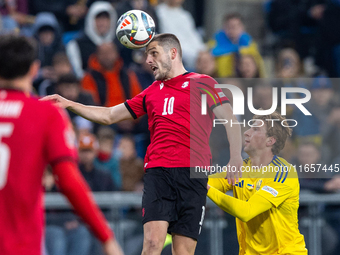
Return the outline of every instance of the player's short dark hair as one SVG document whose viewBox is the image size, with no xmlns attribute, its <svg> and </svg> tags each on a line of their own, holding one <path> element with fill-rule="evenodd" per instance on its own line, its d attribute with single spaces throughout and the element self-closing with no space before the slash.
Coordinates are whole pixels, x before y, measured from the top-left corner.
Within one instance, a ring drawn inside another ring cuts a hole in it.
<svg viewBox="0 0 340 255">
<path fill-rule="evenodd" d="M 72 73 L 68 73 L 70 74 L 65 74 L 59 77 L 59 78 L 56 85 L 59 86 L 61 84 L 75 84 L 79 85 L 79 79 Z"/>
<path fill-rule="evenodd" d="M 223 19 L 223 23 L 230 21 L 232 19 L 239 19 L 243 24 L 243 18 L 241 14 L 237 12 L 232 12 L 234 13 L 228 13 L 224 15 Z"/>
<path fill-rule="evenodd" d="M 0 35 L 0 77 L 7 80 L 11 80 L 25 76 L 28 72 L 30 68 L 33 63 L 37 58 L 37 49 L 36 44 L 34 40 L 20 35 L 10 34 Z"/>
<path fill-rule="evenodd" d="M 167 51 L 168 51 L 172 48 L 176 48 L 178 53 L 179 53 L 179 55 L 182 59 L 182 50 L 180 42 L 178 38 L 173 34 L 167 33 L 162 33 L 164 34 L 159 34 L 155 35 L 151 42 L 156 42 Z"/>
<path fill-rule="evenodd" d="M 273 154 L 276 155 L 284 148 L 286 141 L 292 134 L 292 129 L 289 127 L 285 127 L 281 125 L 281 122 L 285 120 L 286 118 L 276 111 L 271 114 L 267 115 L 256 115 L 252 118 L 255 119 L 259 119 L 263 121 L 265 123 L 267 131 L 267 137 L 274 137 L 276 140 L 271 149 Z M 268 120 L 280 120 L 278 121 L 266 121 Z"/>
</svg>

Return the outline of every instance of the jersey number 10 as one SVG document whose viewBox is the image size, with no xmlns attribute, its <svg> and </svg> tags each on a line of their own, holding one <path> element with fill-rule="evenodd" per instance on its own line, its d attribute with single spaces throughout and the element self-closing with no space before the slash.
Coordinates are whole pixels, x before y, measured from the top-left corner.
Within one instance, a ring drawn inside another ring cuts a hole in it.
<svg viewBox="0 0 340 255">
<path fill-rule="evenodd" d="M 174 101 L 175 99 L 176 98 L 172 97 L 169 99 L 170 98 L 165 98 L 164 101 L 164 103 L 162 115 L 166 115 L 170 114 L 169 115 L 173 114 L 174 105 Z"/>
</svg>

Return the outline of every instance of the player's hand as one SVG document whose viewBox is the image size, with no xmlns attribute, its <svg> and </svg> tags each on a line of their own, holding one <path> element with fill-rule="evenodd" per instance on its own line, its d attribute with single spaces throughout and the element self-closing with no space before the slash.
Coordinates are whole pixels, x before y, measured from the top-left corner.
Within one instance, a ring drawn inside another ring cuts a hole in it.
<svg viewBox="0 0 340 255">
<path fill-rule="evenodd" d="M 226 179 L 227 179 L 229 184 L 235 185 L 240 180 L 238 179 L 242 177 L 242 171 L 243 160 L 241 156 L 237 157 L 232 157 L 229 162 L 227 166 L 227 174 L 225 178 Z"/>
<path fill-rule="evenodd" d="M 66 99 L 60 95 L 54 94 L 55 95 L 46 96 L 40 99 L 42 101 L 50 101 L 56 105 L 62 108 L 66 108 L 70 106 L 71 101 Z"/>
<path fill-rule="evenodd" d="M 104 242 L 103 247 L 105 255 L 124 255 L 124 254 L 120 246 L 116 240 L 114 239 L 110 239 L 105 243 Z"/>
</svg>

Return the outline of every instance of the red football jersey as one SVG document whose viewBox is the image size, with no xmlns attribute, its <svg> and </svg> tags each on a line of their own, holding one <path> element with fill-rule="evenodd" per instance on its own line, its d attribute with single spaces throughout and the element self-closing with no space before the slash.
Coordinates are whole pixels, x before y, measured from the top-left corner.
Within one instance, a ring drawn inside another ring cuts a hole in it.
<svg viewBox="0 0 340 255">
<path fill-rule="evenodd" d="M 19 254 L 32 255 L 40 255 L 43 245 L 43 229 L 44 225 L 42 175 L 47 164 L 54 164 L 66 160 L 75 161 L 75 154 L 73 132 L 65 112 L 55 107 L 49 102 L 38 101 L 38 99 L 27 96 L 22 92 L 14 90 L 0 90 L 0 216 L 0 255 L 15 255 Z"/>
<path fill-rule="evenodd" d="M 144 168 L 163 167 L 185 167 L 206 166 L 211 165 L 211 154 L 209 144 L 209 139 L 214 119 L 213 108 L 221 104 L 229 102 L 228 98 L 224 95 L 221 89 L 215 89 L 214 86 L 217 82 L 209 76 L 188 72 L 184 74 L 165 81 L 156 81 L 134 98 L 125 102 L 126 107 L 135 119 L 147 113 L 151 140 L 145 158 Z M 201 114 L 201 94 L 206 94 L 208 110 L 206 115 Z"/>
</svg>

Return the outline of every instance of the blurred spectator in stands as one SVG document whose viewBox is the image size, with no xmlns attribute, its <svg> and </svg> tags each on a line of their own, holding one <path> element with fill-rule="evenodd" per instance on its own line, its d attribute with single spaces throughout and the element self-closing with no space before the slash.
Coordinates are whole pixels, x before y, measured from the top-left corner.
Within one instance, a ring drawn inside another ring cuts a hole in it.
<svg viewBox="0 0 340 255">
<path fill-rule="evenodd" d="M 195 70 L 195 65 L 197 57 L 200 51 L 204 50 L 205 46 L 201 36 L 196 29 L 194 20 L 191 14 L 187 11 L 183 9 L 182 5 L 185 0 L 164 0 L 164 2 L 156 6 L 156 12 L 158 17 L 159 23 L 159 27 L 160 33 L 170 33 L 175 34 L 178 38 L 181 44 L 183 52 L 183 59 L 184 65 L 187 69 L 192 71 Z"/>
<path fill-rule="evenodd" d="M 97 169 L 94 165 L 94 161 L 96 157 L 98 149 L 98 144 L 96 138 L 93 134 L 89 133 L 80 133 L 78 140 L 79 140 L 78 148 L 79 150 L 79 168 L 85 179 L 89 185 L 92 191 L 96 192 L 101 191 L 113 191 L 117 190 L 111 177 L 111 174 L 101 169 Z"/>
<path fill-rule="evenodd" d="M 93 134 L 84 132 L 80 132 L 78 139 L 79 159 L 79 168 L 83 176 L 87 182 L 92 191 L 94 192 L 117 191 L 118 189 L 115 185 L 110 173 L 102 169 L 95 167 L 94 162 L 98 152 L 98 143 L 96 138 Z M 99 243 L 97 239 L 93 239 L 93 245 L 91 250 L 91 254 L 102 255 L 101 248 Z M 103 213 L 108 218 L 110 214 L 110 208 L 102 208 Z"/>
<path fill-rule="evenodd" d="M 332 161 L 327 162 L 327 171 L 333 175 L 332 179 L 326 182 L 324 186 L 324 190 L 328 192 L 340 192 L 340 179 L 339 168 L 340 156 L 339 147 L 340 137 L 339 133 L 340 119 L 340 107 L 338 107 L 333 109 L 329 117 L 329 121 L 333 126 L 336 122 L 337 128 L 330 132 L 329 141 L 325 141 L 325 143 L 332 143 L 338 147 L 334 149 L 330 148 L 333 154 L 337 154 Z M 339 218 L 340 212 L 340 205 L 328 205 L 325 210 L 325 216 L 328 222 L 337 232 L 338 238 L 340 235 L 340 222 Z M 333 255 L 337 255 L 340 248 L 340 241 L 338 244 Z"/>
<path fill-rule="evenodd" d="M 316 33 L 319 22 L 324 17 L 325 6 L 326 0 L 270 0 L 268 4 L 268 8 L 267 17 L 269 26 L 274 33 L 278 36 L 278 47 L 281 48 L 289 45 L 297 49 L 297 51 L 302 59 L 312 54 L 312 51 L 315 46 Z"/>
<path fill-rule="evenodd" d="M 299 145 L 297 153 L 297 158 L 293 162 L 299 175 L 300 188 L 302 192 L 322 193 L 326 192 L 325 185 L 330 178 L 329 172 L 321 170 L 325 165 L 329 166 L 326 161 L 323 160 L 319 146 L 311 142 L 306 142 Z M 323 222 L 321 230 L 323 253 L 329 255 L 334 254 L 338 254 L 336 248 L 338 241 L 337 229 L 332 225 Z M 308 243 L 308 230 L 309 232 L 308 219 L 309 215 L 307 206 L 300 206 L 299 213 L 300 230 L 306 239 L 306 243 Z M 318 209 L 319 210 L 324 219 L 327 211 L 321 203 Z M 316 171 L 321 165 L 320 171 Z M 312 171 L 314 167 L 315 171 Z M 305 218 L 307 222 L 304 221 Z"/>
<path fill-rule="evenodd" d="M 340 34 L 336 31 L 340 30 L 340 0 L 328 0 L 327 3 L 326 8 L 321 19 L 317 35 L 316 58 L 316 64 L 320 67 L 326 71 L 329 77 L 340 77 Z"/>
<path fill-rule="evenodd" d="M 297 151 L 296 157 L 292 161 L 296 168 L 299 173 L 300 183 L 301 190 L 308 190 L 314 192 L 327 192 L 324 186 L 329 180 L 333 174 L 330 172 L 321 169 L 326 165 L 328 166 L 327 162 L 322 155 L 321 148 L 316 144 L 312 142 L 307 141 L 299 144 Z M 318 164 L 321 166 L 318 172 L 317 169 L 319 168 Z M 315 171 L 312 169 L 315 168 Z"/>
<path fill-rule="evenodd" d="M 87 68 L 90 55 L 96 51 L 96 47 L 104 43 L 113 42 L 115 35 L 115 28 L 117 19 L 117 15 L 115 10 L 110 3 L 101 1 L 97 1 L 92 4 L 86 16 L 85 21 L 85 27 L 83 33 L 76 39 L 70 41 L 66 46 L 67 54 L 75 72 L 78 78 L 82 78 Z"/>
<path fill-rule="evenodd" d="M 62 0 L 64 1 L 56 0 L 51 0 L 47 1 L 41 0 L 29 0 L 29 13 L 35 15 L 41 12 L 50 12 L 54 13 L 61 27 L 63 32 L 68 31 L 75 30 L 79 30 L 84 27 L 84 16 L 86 15 L 88 7 L 96 0 Z"/>
<path fill-rule="evenodd" d="M 124 136 L 120 139 L 118 149 L 121 153 L 120 160 L 120 166 L 122 177 L 122 185 L 123 183 L 122 190 L 125 191 L 142 191 L 142 181 L 144 173 L 143 160 L 137 156 L 134 139 L 129 136 Z"/>
<path fill-rule="evenodd" d="M 61 1 L 59 0 L 51 0 L 47 1 L 43 0 L 28 0 L 29 13 L 32 15 L 36 15 L 40 13 L 48 12 L 49 13 L 53 13 L 59 22 L 62 24 L 62 20 L 65 18 L 65 14 L 66 4 L 68 0 Z"/>
<path fill-rule="evenodd" d="M 117 132 L 123 134 L 129 134 L 133 133 L 136 144 L 137 155 L 142 158 L 144 158 L 146 151 L 147 146 L 150 144 L 150 136 L 148 126 L 148 119 L 146 115 L 144 115 L 136 121 L 134 121 L 134 127 L 130 121 L 126 123 L 129 124 L 130 122 L 130 127 L 128 130 L 123 126 L 128 127 L 128 125 L 118 123 L 118 127 Z M 130 68 L 136 75 L 141 86 L 142 90 L 143 90 L 150 86 L 155 80 L 152 69 L 150 67 L 146 62 L 145 50 L 142 49 L 138 50 L 133 50 L 132 55 L 133 62 L 130 66 Z"/>
<path fill-rule="evenodd" d="M 257 45 L 252 39 L 250 35 L 246 33 L 241 15 L 237 13 L 226 14 L 223 20 L 223 28 L 216 33 L 214 37 L 214 40 L 210 42 L 212 49 L 212 55 L 216 58 L 217 64 L 217 69 L 219 77 L 227 77 L 236 76 L 236 72 L 237 60 L 239 56 L 244 54 L 251 55 L 254 57 L 256 63 L 258 63 L 260 77 L 264 77 L 264 66 L 262 58 L 258 50 Z"/>
<path fill-rule="evenodd" d="M 91 95 L 91 94 L 81 90 L 79 81 L 75 75 L 71 73 L 60 76 L 56 84 L 55 88 L 55 92 L 68 99 L 74 101 L 84 104 L 89 105 L 93 105 L 95 104 Z M 68 109 L 67 111 L 71 119 L 74 123 L 77 129 L 81 131 L 87 130 L 88 131 L 92 131 L 93 127 L 93 123 L 77 115 Z"/>
<path fill-rule="evenodd" d="M 53 57 L 57 52 L 64 51 L 64 48 L 61 39 L 60 27 L 53 13 L 39 13 L 36 17 L 36 21 L 33 28 L 34 30 L 34 35 L 38 42 L 38 58 L 40 61 L 42 68 L 51 66 Z"/>
<path fill-rule="evenodd" d="M 119 167 L 119 163 L 118 159 L 114 156 L 114 148 L 115 134 L 113 130 L 109 127 L 101 126 L 97 132 L 98 142 L 99 146 L 97 156 L 94 161 L 94 165 L 96 168 L 104 170 L 110 173 L 113 180 L 116 188 L 120 190 L 122 186 L 122 179 Z"/>
<path fill-rule="evenodd" d="M 318 164 L 324 165 L 327 163 L 322 156 L 321 147 L 316 144 L 312 142 L 306 142 L 300 143 L 297 149 L 297 154 L 293 160 L 293 164 L 296 165 L 297 171 L 299 172 L 300 182 L 300 186 L 302 190 L 307 190 L 315 192 L 324 192 L 324 185 L 327 181 L 332 175 L 332 174 L 325 171 L 317 171 L 318 167 L 317 163 Z M 313 166 L 317 170 L 313 172 Z"/>
<path fill-rule="evenodd" d="M 273 104 L 273 89 L 272 85 L 268 84 L 257 84 L 259 85 L 253 87 L 253 93 L 252 97 L 253 101 L 253 106 L 255 109 L 259 109 L 262 108 L 263 110 L 267 110 L 272 108 Z M 253 115 L 253 113 L 250 113 L 251 117 L 250 119 L 252 119 Z M 274 105 L 275 109 L 276 109 L 277 105 Z M 247 95 L 250 96 L 252 95 Z"/>
<path fill-rule="evenodd" d="M 332 205 L 328 205 L 325 210 L 324 216 L 329 224 L 335 229 L 337 233 L 336 237 L 338 237 L 339 239 L 340 233 L 340 222 L 339 218 L 340 212 L 340 206 L 336 204 Z M 333 178 L 326 182 L 324 186 L 325 191 L 329 192 L 338 193 L 339 193 L 340 189 L 340 174 L 338 173 L 334 173 L 334 170 L 336 170 L 336 167 L 339 167 L 339 162 L 340 156 L 338 159 L 331 164 L 331 163 L 327 165 L 327 169 L 332 170 L 329 169 L 333 169 L 334 174 Z M 332 254 L 333 255 L 337 255 L 340 248 L 340 243 L 338 240 L 337 246 L 334 250 Z"/>
<path fill-rule="evenodd" d="M 34 82 L 36 88 L 41 82 L 46 79 L 52 79 L 54 74 L 52 66 L 52 59 L 56 53 L 64 51 L 64 47 L 61 40 L 61 36 L 60 32 L 59 25 L 53 13 L 39 13 L 36 17 L 36 21 L 33 27 L 34 36 L 37 40 L 38 44 L 38 58 L 41 64 L 41 68 L 37 78 Z"/>
<path fill-rule="evenodd" d="M 323 136 L 323 145 L 329 156 L 329 162 L 336 163 L 340 163 L 340 161 L 335 160 L 340 158 L 340 106 L 338 102 L 337 103 L 331 110 L 328 116 L 327 123 L 323 123 L 323 125 L 326 125 L 325 130 Z"/>
<path fill-rule="evenodd" d="M 87 15 L 88 7 L 95 1 L 91 0 L 68 0 L 67 4 L 66 5 L 66 10 L 64 19 L 62 21 L 62 25 L 64 29 L 64 32 L 71 31 L 78 31 L 83 29 L 84 27 L 84 20 L 86 13 Z"/>
<path fill-rule="evenodd" d="M 92 94 L 95 101 L 98 105 L 109 107 L 125 102 L 126 99 L 129 99 L 135 96 L 141 92 L 141 87 L 134 72 L 123 67 L 123 62 L 114 43 L 106 43 L 97 47 L 96 53 L 90 56 L 88 67 L 89 69 L 82 81 L 82 88 Z"/>
<path fill-rule="evenodd" d="M 83 224 L 79 221 L 77 216 L 70 210 L 60 210 L 46 209 L 46 221 L 45 242 L 47 253 L 49 255 L 90 255 L 91 239 L 91 234 Z M 43 178 L 43 187 L 45 188 L 45 192 L 58 192 L 51 169 L 47 168 L 45 171 Z"/>
<path fill-rule="evenodd" d="M 211 55 L 210 51 L 200 51 L 196 63 L 196 72 L 199 73 L 208 75 L 214 78 L 218 78 L 216 65 L 215 58 Z"/>
<path fill-rule="evenodd" d="M 26 0 L 2 0 L 0 3 L 0 13 L 3 24 L 3 29 L 6 31 L 10 31 L 14 29 L 23 29 L 27 28 L 25 35 L 32 36 L 30 35 L 28 27 L 32 25 L 35 21 L 35 17 L 30 15 L 28 15 L 28 1 Z"/>
<path fill-rule="evenodd" d="M 52 72 L 53 72 L 50 79 L 45 79 L 47 80 L 42 81 L 39 87 L 37 90 L 40 96 L 44 96 L 54 94 L 55 92 L 55 87 L 58 80 L 62 75 L 68 74 L 73 72 L 72 67 L 68 59 L 67 55 L 63 52 L 59 52 L 54 55 L 52 62 Z"/>
<path fill-rule="evenodd" d="M 288 162 L 292 162 L 293 158 L 297 155 L 297 149 L 292 138 L 293 137 L 288 137 L 290 138 L 286 140 L 285 146 L 281 152 L 279 154 L 282 158 L 286 159 Z"/>
<path fill-rule="evenodd" d="M 156 27 L 156 33 L 159 33 L 158 20 L 158 16 L 157 18 L 156 12 L 153 6 L 151 5 L 150 4 L 148 0 L 124 0 L 126 1 L 121 1 L 117 4 L 116 8 L 117 12 L 117 17 L 119 17 L 126 12 L 132 10 L 141 10 L 147 13 L 151 16 L 155 23 Z"/>
<path fill-rule="evenodd" d="M 249 78 L 247 79 L 256 78 L 263 78 L 265 77 L 260 77 L 260 73 L 259 66 L 256 61 L 253 55 L 241 55 L 239 59 L 237 69 L 239 79 L 240 78 Z"/>
<path fill-rule="evenodd" d="M 91 94 L 81 90 L 80 84 L 78 79 L 74 74 L 70 73 L 60 76 L 59 78 L 56 85 L 56 92 L 67 99 L 88 105 L 94 105 L 94 102 L 92 97 Z M 68 111 L 72 120 L 77 115 L 72 112 Z"/>
<path fill-rule="evenodd" d="M 315 78 L 311 87 L 311 100 L 303 105 L 312 115 L 307 117 L 301 110 L 296 107 L 294 108 L 293 117 L 299 124 L 294 128 L 294 132 L 298 143 L 306 141 L 311 141 L 319 146 L 326 145 L 322 150 L 329 150 L 328 146 L 322 141 L 327 137 L 331 137 L 327 139 L 335 140 L 336 133 L 333 126 L 329 123 L 330 118 L 330 114 L 334 106 L 333 98 L 335 93 L 332 86 L 330 79 L 325 77 L 319 77 Z M 326 161 L 330 160 L 332 153 L 331 151 L 323 151 Z"/>
<path fill-rule="evenodd" d="M 296 78 L 300 77 L 304 75 L 303 72 L 302 64 L 300 58 L 298 54 L 294 49 L 290 48 L 284 48 L 279 52 L 276 64 L 277 74 L 276 73 L 277 78 L 290 79 Z"/>
<path fill-rule="evenodd" d="M 141 50 L 133 50 L 132 57 L 133 61 L 130 66 L 130 68 L 137 76 L 139 82 L 143 90 L 145 89 L 152 84 L 155 80 L 152 69 L 150 67 L 146 62 L 146 57 L 145 52 L 142 48 Z"/>
<path fill-rule="evenodd" d="M 277 57 L 276 62 L 276 78 L 279 78 L 273 80 L 273 86 L 278 88 L 278 105 L 281 105 L 281 87 L 297 87 L 308 88 L 309 79 L 306 79 L 305 76 L 301 60 L 297 51 L 292 48 L 285 48 L 280 50 Z M 291 99 L 304 97 L 304 95 L 299 93 L 286 93 L 287 98 Z M 293 113 L 294 109 L 293 105 L 287 105 L 287 114 L 289 117 Z"/>
</svg>

